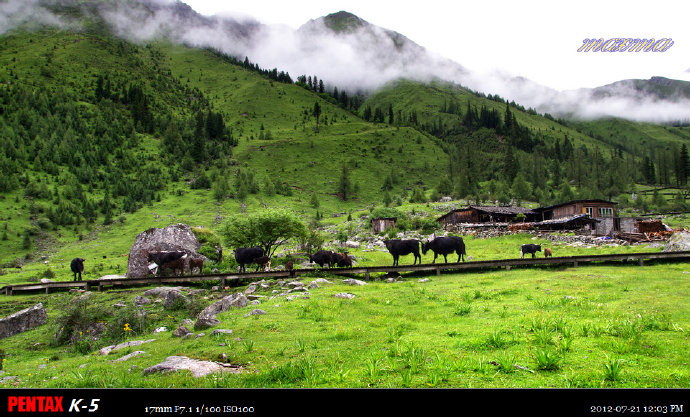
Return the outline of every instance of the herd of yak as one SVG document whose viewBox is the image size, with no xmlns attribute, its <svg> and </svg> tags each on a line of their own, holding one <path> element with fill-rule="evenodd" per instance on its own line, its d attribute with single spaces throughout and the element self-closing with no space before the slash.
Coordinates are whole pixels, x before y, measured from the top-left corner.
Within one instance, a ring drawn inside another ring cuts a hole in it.
<svg viewBox="0 0 690 417">
<path fill-rule="evenodd" d="M 147 262 L 156 264 L 155 275 L 163 271 L 172 271 L 173 275 L 184 275 L 186 261 L 191 274 L 196 268 L 201 274 L 203 267 L 203 258 L 188 257 L 186 253 L 181 251 L 147 252 Z M 446 263 L 448 254 L 456 253 L 458 257 L 457 262 L 465 261 L 466 250 L 462 237 L 449 236 L 447 237 L 439 237 L 427 242 L 421 242 L 421 253 L 425 255 L 430 249 L 434 254 L 433 264 L 439 255 L 443 256 Z M 256 271 L 270 269 L 270 257 L 266 255 L 263 248 L 259 247 L 251 248 L 236 248 L 235 253 L 235 258 L 239 266 L 239 272 L 246 272 L 246 265 L 256 264 Z M 415 239 L 407 240 L 385 240 L 384 244 L 393 257 L 393 266 L 398 266 L 399 256 L 414 254 L 414 266 L 417 262 L 421 265 L 420 241 Z M 310 263 L 314 263 L 322 267 L 352 267 L 352 259 L 347 252 L 338 253 L 326 250 L 320 250 L 310 256 Z M 75 258 L 71 263 L 71 268 L 76 282 L 78 274 L 80 280 L 84 267 L 82 258 Z M 527 254 L 531 254 L 533 259 L 536 252 L 541 251 L 541 245 L 525 244 L 521 246 L 522 259 Z M 545 247 L 544 252 L 545 257 L 552 256 L 551 250 Z M 287 262 L 285 267 L 288 271 L 293 269 L 293 262 Z"/>
</svg>

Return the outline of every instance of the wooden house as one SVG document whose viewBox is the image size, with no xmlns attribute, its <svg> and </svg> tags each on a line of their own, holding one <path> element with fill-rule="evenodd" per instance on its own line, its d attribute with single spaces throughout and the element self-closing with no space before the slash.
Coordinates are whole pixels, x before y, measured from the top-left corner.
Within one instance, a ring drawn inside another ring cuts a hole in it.
<svg viewBox="0 0 690 417">
<path fill-rule="evenodd" d="M 535 221 L 535 214 L 532 209 L 520 207 L 496 206 L 469 206 L 466 208 L 454 210 L 438 218 L 437 222 L 448 225 L 463 223 L 505 223 L 517 221 L 520 214 L 525 216 L 519 220 L 528 222 Z"/>
<path fill-rule="evenodd" d="M 587 226 L 586 228 L 592 230 L 593 234 L 600 236 L 610 235 L 619 230 L 619 221 L 615 217 L 615 207 L 616 203 L 610 201 L 598 199 L 592 199 L 588 200 L 575 200 L 564 203 L 538 208 L 534 210 L 541 221 L 545 221 L 578 217 L 586 217 L 597 222 Z"/>
<path fill-rule="evenodd" d="M 585 214 L 594 219 L 615 218 L 615 207 L 616 203 L 604 200 L 594 199 L 590 200 L 575 200 L 568 202 L 534 209 L 540 221 L 556 219 L 573 216 L 581 214 Z"/>
</svg>

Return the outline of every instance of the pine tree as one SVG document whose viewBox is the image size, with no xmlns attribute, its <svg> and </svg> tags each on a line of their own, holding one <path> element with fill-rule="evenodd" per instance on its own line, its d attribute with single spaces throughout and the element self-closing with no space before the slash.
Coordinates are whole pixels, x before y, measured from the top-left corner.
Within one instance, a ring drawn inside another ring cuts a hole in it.
<svg viewBox="0 0 690 417">
<path fill-rule="evenodd" d="M 686 144 L 682 144 L 679 159 L 679 171 L 678 169 L 679 177 L 679 185 L 686 186 L 688 177 L 690 174 L 690 157 L 688 153 L 688 149 Z"/>
<path fill-rule="evenodd" d="M 317 133 L 319 129 L 319 120 L 321 113 L 321 107 L 318 102 L 319 101 L 315 101 L 313 110 L 313 114 L 316 120 L 316 129 Z"/>
<path fill-rule="evenodd" d="M 31 239 L 28 230 L 26 230 L 23 237 L 22 246 L 23 249 L 30 249 L 32 245 Z"/>
<path fill-rule="evenodd" d="M 352 184 L 349 175 L 349 171 L 347 166 L 343 165 L 338 185 L 338 191 L 343 201 L 346 201 L 350 195 L 352 188 Z"/>
</svg>

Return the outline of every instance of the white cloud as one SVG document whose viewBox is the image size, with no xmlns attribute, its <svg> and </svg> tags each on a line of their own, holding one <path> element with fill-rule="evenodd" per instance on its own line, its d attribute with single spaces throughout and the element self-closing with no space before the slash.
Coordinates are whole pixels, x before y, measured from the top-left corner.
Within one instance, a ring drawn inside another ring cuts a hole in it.
<svg viewBox="0 0 690 417">
<path fill-rule="evenodd" d="M 659 26 L 657 8 L 647 12 L 647 24 L 631 28 L 630 23 L 640 23 L 639 10 L 629 6 L 617 9 L 608 2 L 597 4 L 597 13 L 592 13 L 592 1 L 584 0 L 559 11 L 551 2 L 504 2 L 446 3 L 430 0 L 424 3 L 363 1 L 333 2 L 275 2 L 271 9 L 264 0 L 238 3 L 217 2 L 214 7 L 233 7 L 233 11 L 213 7 L 215 2 L 188 1 L 208 16 L 198 16 L 171 0 L 149 0 L 150 7 L 115 6 L 106 2 L 100 12 L 120 36 L 137 42 L 165 35 L 195 46 L 212 47 L 240 58 L 246 56 L 263 68 L 287 71 L 294 78 L 301 74 L 316 75 L 329 85 L 351 90 L 374 88 L 400 77 L 428 80 L 436 77 L 459 83 L 487 94 L 497 94 L 506 99 L 556 115 L 561 111 L 584 117 L 614 116 L 647 120 L 664 120 L 690 119 L 690 106 L 685 102 L 661 102 L 623 98 L 592 100 L 588 93 L 570 88 L 559 92 L 551 86 L 560 80 L 561 85 L 593 87 L 628 78 L 648 78 L 654 75 L 683 74 L 684 79 L 690 79 L 690 70 L 672 70 L 687 67 L 687 46 L 676 37 L 679 18 L 670 15 L 665 27 Z M 595 36 L 620 36 L 674 36 L 677 45 L 664 54 L 636 54 L 576 53 L 584 37 Z M 314 22 L 301 29 L 297 23 L 343 9 L 350 11 L 373 24 L 396 30 L 427 49 L 411 44 L 399 49 L 381 28 L 373 27 L 349 34 L 337 35 Z M 13 0 L 0 3 L 0 30 L 32 20 L 43 23 L 63 25 L 63 21 L 50 13 L 35 0 Z M 251 15 L 283 23 L 258 23 Z M 679 52 L 683 54 L 681 68 L 677 62 Z M 620 13 L 602 17 L 615 9 Z M 661 70 L 659 64 L 672 69 Z"/>
</svg>

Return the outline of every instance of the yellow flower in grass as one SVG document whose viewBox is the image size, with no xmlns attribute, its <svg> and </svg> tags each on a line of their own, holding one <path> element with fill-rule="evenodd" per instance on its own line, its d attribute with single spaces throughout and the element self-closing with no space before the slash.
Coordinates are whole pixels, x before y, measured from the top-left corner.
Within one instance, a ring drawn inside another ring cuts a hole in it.
<svg viewBox="0 0 690 417">
<path fill-rule="evenodd" d="M 124 327 L 124 331 L 127 332 L 131 332 L 132 330 L 129 324 L 130 323 L 125 323 Z"/>
</svg>

